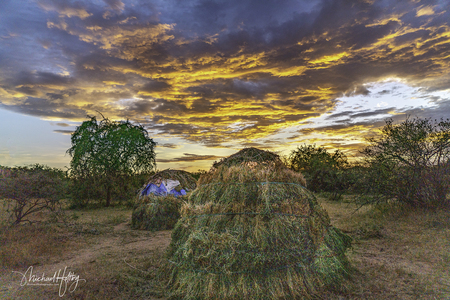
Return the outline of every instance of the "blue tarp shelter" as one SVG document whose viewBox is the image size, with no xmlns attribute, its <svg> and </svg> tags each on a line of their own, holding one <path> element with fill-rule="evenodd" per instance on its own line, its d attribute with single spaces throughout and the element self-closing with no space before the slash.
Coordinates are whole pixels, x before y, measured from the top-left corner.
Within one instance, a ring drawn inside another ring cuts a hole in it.
<svg viewBox="0 0 450 300">
<path fill-rule="evenodd" d="M 169 194 L 171 194 L 175 196 L 181 196 L 186 195 L 186 191 L 182 188 L 179 192 L 174 188 L 168 191 L 168 189 L 165 185 L 163 181 L 158 187 L 156 184 L 150 183 L 143 189 L 141 195 L 144 196 L 151 194 L 151 193 L 158 196 L 165 196 Z"/>
</svg>

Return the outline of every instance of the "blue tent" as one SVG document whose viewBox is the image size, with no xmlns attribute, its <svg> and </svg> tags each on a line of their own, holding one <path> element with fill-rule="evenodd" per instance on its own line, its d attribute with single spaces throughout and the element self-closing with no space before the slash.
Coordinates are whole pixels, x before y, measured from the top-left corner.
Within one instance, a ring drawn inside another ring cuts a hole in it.
<svg viewBox="0 0 450 300">
<path fill-rule="evenodd" d="M 178 196 L 184 196 L 190 191 L 194 190 L 196 187 L 196 179 L 188 172 L 180 170 L 176 170 L 166 169 L 167 170 L 160 171 L 151 176 L 147 182 L 144 186 L 139 192 L 138 197 L 142 197 L 147 196 L 151 194 L 158 196 L 165 196 L 169 195 Z"/>
<path fill-rule="evenodd" d="M 174 188 L 171 190 L 169 192 L 163 182 L 159 187 L 155 184 L 151 183 L 149 183 L 143 190 L 141 194 L 142 196 L 146 196 L 152 193 L 153 194 L 159 196 L 165 196 L 169 194 L 171 194 L 175 196 L 181 196 L 186 195 L 186 191 L 182 188 L 179 192 Z"/>
</svg>

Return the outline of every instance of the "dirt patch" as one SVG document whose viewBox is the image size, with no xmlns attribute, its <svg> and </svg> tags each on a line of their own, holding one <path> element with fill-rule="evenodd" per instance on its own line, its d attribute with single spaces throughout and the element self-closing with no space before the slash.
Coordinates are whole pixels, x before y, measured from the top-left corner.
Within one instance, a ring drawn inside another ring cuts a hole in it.
<svg viewBox="0 0 450 300">
<path fill-rule="evenodd" d="M 117 265 L 116 270 L 121 269 L 128 272 L 133 269 L 148 273 L 148 270 L 141 270 L 142 266 L 137 264 L 157 252 L 162 253 L 171 241 L 171 230 L 155 232 L 132 230 L 130 226 L 130 219 L 114 226 L 106 233 L 80 237 L 80 243 L 85 243 L 83 248 L 72 251 L 68 248 L 61 257 L 54 258 L 50 257 L 46 263 L 33 265 L 31 271 L 33 275 L 51 277 L 56 272 L 61 270 L 61 274 L 66 268 L 66 274 L 72 272 L 87 282 L 81 282 L 73 294 L 68 292 L 63 296 L 84 299 L 83 286 L 87 283 L 90 287 L 94 281 L 101 281 L 101 276 L 106 275 L 106 281 L 110 280 L 110 274 L 100 274 L 96 271 L 109 266 Z M 0 299 L 24 299 L 36 293 L 40 297 L 34 299 L 57 299 L 58 294 L 57 287 L 47 286 L 21 286 L 20 282 L 23 276 L 15 271 L 25 274 L 29 277 L 30 273 L 29 266 L 12 270 L 1 269 L 0 288 Z"/>
<path fill-rule="evenodd" d="M 93 263 L 101 256 L 106 254 L 116 256 L 125 255 L 124 258 L 125 258 L 133 253 L 145 253 L 145 251 L 151 251 L 164 249 L 169 245 L 171 238 L 171 230 L 156 232 L 140 231 L 132 230 L 129 224 L 129 219 L 128 221 L 115 226 L 111 234 L 101 235 L 97 238 L 91 240 L 92 243 L 86 248 L 76 252 L 69 254 L 61 260 L 55 261 L 45 266 L 46 269 L 57 269 L 62 266 L 69 266 L 82 265 L 86 263 Z"/>
</svg>

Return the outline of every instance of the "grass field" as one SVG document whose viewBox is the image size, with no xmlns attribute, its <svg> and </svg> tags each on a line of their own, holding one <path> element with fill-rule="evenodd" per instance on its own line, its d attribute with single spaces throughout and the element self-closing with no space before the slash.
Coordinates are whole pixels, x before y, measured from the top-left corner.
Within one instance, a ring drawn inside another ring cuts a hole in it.
<svg viewBox="0 0 450 300">
<path fill-rule="evenodd" d="M 59 223 L 24 225 L 13 228 L 1 227 L 0 232 L 0 299 L 164 299 L 165 289 L 158 276 L 158 269 L 164 260 L 164 251 L 170 242 L 171 230 L 153 232 L 130 229 L 131 208 L 103 208 L 92 210 L 66 211 L 66 224 Z M 319 201 L 328 212 L 334 225 L 354 238 L 353 247 L 347 254 L 355 270 L 353 279 L 345 283 L 346 292 L 322 294 L 320 299 L 450 299 L 450 212 L 432 212 L 384 208 L 365 208 L 355 211 L 357 207 L 346 198 L 341 202 L 331 202 L 319 196 Z M 60 298 L 58 285 L 21 285 L 22 273 L 28 279 L 31 266 L 33 276 L 52 277 L 57 270 L 71 272 L 80 279 L 76 288 L 68 289 Z M 3 211 L 0 215 L 0 224 L 5 215 Z M 40 214 L 37 219 L 46 217 Z"/>
</svg>

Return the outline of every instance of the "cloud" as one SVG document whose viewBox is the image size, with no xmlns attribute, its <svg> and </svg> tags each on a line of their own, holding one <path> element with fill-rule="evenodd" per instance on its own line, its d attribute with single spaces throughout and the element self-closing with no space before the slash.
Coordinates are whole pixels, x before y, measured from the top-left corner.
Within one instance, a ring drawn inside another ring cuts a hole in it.
<svg viewBox="0 0 450 300">
<path fill-rule="evenodd" d="M 167 90 L 171 87 L 168 83 L 161 81 L 150 81 L 147 83 L 138 89 L 140 90 L 139 91 L 138 94 L 150 94 L 150 95 L 155 92 L 159 92 L 162 91 Z"/>
<path fill-rule="evenodd" d="M 71 134 L 75 131 L 71 130 L 53 130 L 53 132 L 58 133 L 60 133 L 66 135 L 73 135 Z"/>
<path fill-rule="evenodd" d="M 119 12 L 123 10 L 125 6 L 125 5 L 122 1 L 118 0 L 104 0 L 105 3 L 112 9 Z"/>
<path fill-rule="evenodd" d="M 19 113 L 40 117 L 45 116 L 49 118 L 53 117 L 59 119 L 69 119 L 78 120 L 85 117 L 87 115 L 86 110 L 78 108 L 77 106 L 71 106 L 53 102 L 40 98 L 28 97 L 23 103 L 15 105 L 2 105 L 0 102 L 0 108 L 8 110 Z"/>
<path fill-rule="evenodd" d="M 356 112 L 358 113 L 348 111 L 331 115 L 331 116 L 327 117 L 327 119 L 331 119 L 340 117 L 344 116 L 348 116 L 347 120 L 356 119 L 354 118 L 370 117 L 383 116 L 394 113 L 396 109 L 394 108 L 396 107 L 389 107 L 391 108 L 379 109 L 371 111 L 361 112 Z M 342 121 L 335 121 L 338 122 L 344 122 Z"/>
<path fill-rule="evenodd" d="M 49 11 L 54 11 L 58 12 L 62 16 L 66 16 L 70 18 L 73 17 L 78 17 L 81 19 L 85 19 L 93 14 L 88 13 L 85 7 L 79 2 L 72 2 L 65 0 L 39 0 L 38 3 L 44 10 Z"/>
<path fill-rule="evenodd" d="M 176 144 L 172 143 L 165 143 L 163 144 L 158 144 L 158 148 L 159 147 L 165 148 L 176 149 L 181 147 Z"/>
<path fill-rule="evenodd" d="M 36 72 L 23 72 L 19 73 L 17 77 L 14 79 L 13 83 L 17 86 L 21 87 L 26 86 L 53 86 L 64 87 L 70 85 L 74 83 L 75 79 L 68 76 L 66 76 L 49 72 L 43 72 L 40 71 Z"/>
<path fill-rule="evenodd" d="M 134 1 L 106 0 L 102 2 L 41 0 L 26 9 L 10 1 L 0 13 L 0 28 L 6 28 L 0 40 L 0 101 L 4 109 L 44 118 L 79 120 L 97 110 L 112 118 L 128 118 L 144 124 L 149 131 L 165 137 L 177 137 L 211 147 L 229 147 L 230 142 L 239 145 L 263 145 L 260 140 L 268 140 L 287 131 L 297 133 L 304 123 L 333 111 L 338 103 L 338 99 L 345 96 L 386 97 L 393 94 L 394 90 L 387 90 L 371 95 L 369 83 L 395 78 L 426 93 L 447 90 L 450 82 L 448 54 L 450 47 L 450 6 L 444 2 L 435 1 L 425 4 L 403 1 L 296 1 L 292 0 L 206 1 Z M 330 115 L 326 118 L 335 130 L 354 129 L 353 118 L 373 118 L 365 122 L 357 122 L 359 129 L 370 129 L 377 125 L 378 119 L 393 111 L 394 106 L 360 112 L 346 111 Z M 438 116 L 440 111 L 425 109 L 416 112 L 426 115 Z M 441 113 L 448 110 L 446 104 L 441 102 Z M 316 132 L 329 129 L 317 127 Z"/>
</svg>

